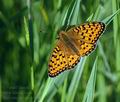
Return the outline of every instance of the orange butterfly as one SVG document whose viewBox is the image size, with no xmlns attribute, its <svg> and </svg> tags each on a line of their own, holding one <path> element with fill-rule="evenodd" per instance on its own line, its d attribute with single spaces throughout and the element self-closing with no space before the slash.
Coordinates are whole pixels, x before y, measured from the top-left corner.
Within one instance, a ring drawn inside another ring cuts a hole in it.
<svg viewBox="0 0 120 102">
<path fill-rule="evenodd" d="M 49 65 L 48 73 L 50 77 L 54 77 L 61 73 L 62 72 L 66 70 L 74 68 L 75 64 L 76 66 L 80 59 L 80 58 L 91 53 L 95 48 L 96 47 L 96 43 L 98 39 L 105 29 L 105 24 L 101 22 L 89 22 L 91 23 L 86 23 L 79 26 L 75 26 L 70 28 L 65 31 L 60 31 L 58 41 L 57 39 L 57 43 L 54 49 L 53 50 L 52 54 L 50 58 Z"/>
</svg>

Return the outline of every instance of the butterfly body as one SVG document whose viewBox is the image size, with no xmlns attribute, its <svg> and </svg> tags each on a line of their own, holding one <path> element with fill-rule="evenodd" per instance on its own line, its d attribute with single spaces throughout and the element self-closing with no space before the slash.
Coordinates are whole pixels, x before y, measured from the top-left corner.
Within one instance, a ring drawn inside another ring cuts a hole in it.
<svg viewBox="0 0 120 102">
<path fill-rule="evenodd" d="M 60 31 L 59 33 L 59 37 L 57 41 L 57 43 L 54 49 L 50 58 L 49 64 L 49 68 L 48 73 L 50 77 L 54 77 L 56 76 L 62 72 L 66 70 L 74 68 L 75 65 L 79 62 L 80 58 L 91 53 L 95 48 L 96 47 L 96 43 L 100 36 L 103 32 L 105 29 L 105 24 L 101 22 L 90 22 L 92 23 L 88 23 L 78 26 L 71 27 L 70 29 L 67 29 L 67 31 Z"/>
<path fill-rule="evenodd" d="M 66 47 L 70 49 L 71 52 L 76 54 L 79 55 L 79 49 L 78 49 L 76 44 L 75 43 L 74 39 L 69 37 L 67 33 L 63 31 L 61 31 L 59 35 L 60 35 L 60 39 L 62 43 L 63 42 Z"/>
</svg>

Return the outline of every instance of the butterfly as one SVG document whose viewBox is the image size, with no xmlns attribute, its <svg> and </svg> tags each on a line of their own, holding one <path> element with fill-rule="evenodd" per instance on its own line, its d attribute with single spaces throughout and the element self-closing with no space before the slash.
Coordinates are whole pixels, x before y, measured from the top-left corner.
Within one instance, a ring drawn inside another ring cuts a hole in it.
<svg viewBox="0 0 120 102">
<path fill-rule="evenodd" d="M 54 77 L 58 75 L 62 72 L 66 70 L 72 69 L 73 68 L 77 65 L 80 60 L 80 58 L 89 54 L 93 51 L 96 47 L 97 42 L 100 36 L 105 30 L 105 24 L 102 22 L 90 22 L 77 26 L 73 26 L 69 27 L 66 31 L 62 30 L 59 32 L 58 38 L 56 42 L 55 48 L 54 48 L 49 61 L 48 75 L 51 77 Z"/>
</svg>

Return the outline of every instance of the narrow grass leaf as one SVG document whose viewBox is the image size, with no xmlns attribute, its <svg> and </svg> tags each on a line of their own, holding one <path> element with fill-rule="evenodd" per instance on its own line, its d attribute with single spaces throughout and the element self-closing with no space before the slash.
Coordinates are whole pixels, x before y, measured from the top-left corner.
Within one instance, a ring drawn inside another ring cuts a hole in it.
<svg viewBox="0 0 120 102">
<path fill-rule="evenodd" d="M 106 70 L 109 72 L 111 72 L 111 69 L 109 64 L 105 53 L 103 49 L 103 47 L 100 42 L 101 41 L 98 41 L 98 45 L 99 51 L 104 61 L 105 67 L 106 65 Z"/>
<path fill-rule="evenodd" d="M 99 102 L 108 102 L 106 100 L 108 99 L 106 98 L 107 96 L 106 97 L 107 93 L 107 92 L 102 91 L 106 89 L 105 77 L 104 79 L 105 76 L 101 73 L 98 73 L 97 78 L 97 93 L 99 94 L 98 101 Z M 99 63 L 97 64 L 99 72 L 104 72 L 104 61 L 101 59 L 100 58 L 97 62 Z"/>
<path fill-rule="evenodd" d="M 97 57 L 94 63 L 90 77 L 87 84 L 86 90 L 84 95 L 83 102 L 93 102 L 93 97 L 95 89 L 96 76 L 97 72 L 97 65 L 96 67 L 97 63 Z"/>
<path fill-rule="evenodd" d="M 120 70 L 120 40 L 117 41 L 116 50 L 116 66 L 118 73 Z"/>
<path fill-rule="evenodd" d="M 107 26 L 113 19 L 120 11 L 120 9 L 119 9 L 111 15 L 105 18 L 103 21 Z"/>
<path fill-rule="evenodd" d="M 88 18 L 86 21 L 90 21 L 93 17 L 93 12 Z"/>
<path fill-rule="evenodd" d="M 73 7 L 74 9 L 73 10 L 71 22 L 72 25 L 76 24 L 79 18 L 77 17 L 79 17 L 79 13 L 80 3 L 81 0 L 76 0 Z"/>
<path fill-rule="evenodd" d="M 29 32 L 27 24 L 27 21 L 25 17 L 24 18 L 24 26 L 26 34 L 25 35 L 26 43 L 28 47 L 30 44 L 30 38 L 29 40 L 30 36 L 29 38 Z"/>
<path fill-rule="evenodd" d="M 83 58 L 81 58 L 80 62 L 77 67 L 76 69 L 73 77 L 70 85 L 68 90 L 68 94 L 66 99 L 68 99 L 65 101 L 69 102 L 73 102 L 74 98 L 75 98 L 75 94 L 76 94 L 79 83 L 80 79 L 81 78 L 84 67 L 87 57 Z"/>
<path fill-rule="evenodd" d="M 114 39 L 114 43 L 116 47 L 117 39 L 118 31 L 119 27 L 118 22 L 119 22 L 118 15 L 114 17 L 113 21 L 113 25 Z M 117 12 L 118 6 L 117 0 L 112 0 L 112 8 L 113 14 L 116 10 Z"/>
<path fill-rule="evenodd" d="M 64 96 L 66 96 L 67 84 L 68 86 L 67 81 L 67 77 L 64 82 L 64 85 L 62 91 L 61 102 L 65 102 L 66 97 Z"/>
<path fill-rule="evenodd" d="M 31 89 L 34 90 L 34 75 L 33 64 L 31 67 Z"/>
<path fill-rule="evenodd" d="M 67 77 L 68 72 L 65 72 L 60 75 L 54 78 L 48 78 L 47 82 L 44 88 L 45 89 L 41 91 L 43 92 L 39 92 L 42 93 L 40 97 L 39 95 L 39 100 L 38 98 L 39 102 L 43 102 L 46 96 L 54 92 L 54 94 L 55 94 L 60 86 L 63 82 L 65 78 L 66 77 Z M 49 98 L 48 96 L 47 98 Z M 35 99 L 37 99 L 36 97 Z M 50 95 L 50 97 L 51 97 L 51 96 Z"/>
</svg>

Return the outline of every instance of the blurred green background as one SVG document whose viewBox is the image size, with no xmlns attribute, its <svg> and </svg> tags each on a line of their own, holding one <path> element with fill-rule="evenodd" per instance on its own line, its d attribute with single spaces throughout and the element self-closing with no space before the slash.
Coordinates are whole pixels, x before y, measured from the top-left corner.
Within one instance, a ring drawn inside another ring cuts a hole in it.
<svg viewBox="0 0 120 102">
<path fill-rule="evenodd" d="M 120 0 L 20 0 L 0 0 L 0 63 L 0 102 L 94 102 L 120 102 L 120 16 L 119 12 Z M 81 59 L 80 63 L 73 70 L 64 72 L 57 77 L 53 78 L 48 78 L 48 63 L 50 54 L 54 46 L 55 40 L 57 36 L 57 32 L 62 26 L 75 25 L 79 25 L 87 21 L 103 21 L 107 25 L 105 33 L 101 37 L 98 43 L 96 50 L 91 54 Z"/>
</svg>

